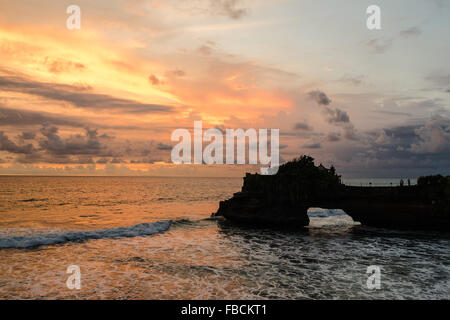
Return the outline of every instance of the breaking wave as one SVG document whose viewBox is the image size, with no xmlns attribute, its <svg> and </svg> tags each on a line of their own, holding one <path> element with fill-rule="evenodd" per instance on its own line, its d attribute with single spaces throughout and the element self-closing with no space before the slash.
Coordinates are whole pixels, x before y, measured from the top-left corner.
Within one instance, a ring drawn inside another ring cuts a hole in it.
<svg viewBox="0 0 450 320">
<path fill-rule="evenodd" d="M 41 246 L 46 245 L 52 245 L 70 242 L 81 242 L 96 239 L 121 238 L 147 236 L 163 232 L 169 229 L 173 221 L 158 221 L 153 223 L 142 223 L 127 227 L 110 228 L 95 230 L 77 230 L 68 232 L 54 233 L 47 233 L 31 234 L 7 236 L 0 236 L 0 249 L 15 248 L 21 249 Z"/>
<path fill-rule="evenodd" d="M 308 215 L 309 217 L 322 218 L 332 217 L 337 216 L 346 215 L 346 214 L 343 210 L 339 209 L 330 209 L 314 208 L 310 208 L 308 211 Z"/>
</svg>

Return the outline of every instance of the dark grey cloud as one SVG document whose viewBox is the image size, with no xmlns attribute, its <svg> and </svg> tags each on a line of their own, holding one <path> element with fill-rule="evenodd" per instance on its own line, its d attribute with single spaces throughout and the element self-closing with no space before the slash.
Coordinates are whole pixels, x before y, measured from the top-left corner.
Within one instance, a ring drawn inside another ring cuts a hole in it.
<svg viewBox="0 0 450 320">
<path fill-rule="evenodd" d="M 338 171 L 347 176 L 372 178 L 376 177 L 385 178 L 409 177 L 414 178 L 423 175 L 438 174 L 450 175 L 450 117 L 435 116 L 410 125 L 395 126 L 358 134 L 362 143 L 352 144 L 341 144 L 332 151 Z"/>
<path fill-rule="evenodd" d="M 22 127 L 22 128 L 27 127 L 40 126 L 44 124 L 51 124 L 59 126 L 64 126 L 76 128 L 83 128 L 89 125 L 105 129 L 130 130 L 142 130 L 149 131 L 170 130 L 175 129 L 171 127 L 153 127 L 149 128 L 148 125 L 139 126 L 135 125 L 110 125 L 106 122 L 96 123 L 84 118 L 79 117 L 46 112 L 7 108 L 0 105 L 0 126 Z M 112 138 L 104 133 L 100 138 Z"/>
<path fill-rule="evenodd" d="M 315 143 L 307 143 L 301 146 L 304 148 L 309 149 L 319 149 L 321 148 L 321 144 L 319 143 L 313 142 Z"/>
<path fill-rule="evenodd" d="M 95 163 L 100 164 L 105 164 L 110 162 L 111 161 L 107 158 L 102 158 L 98 159 Z"/>
<path fill-rule="evenodd" d="M 19 137 L 22 140 L 33 140 L 36 136 L 37 135 L 33 132 L 31 132 L 25 131 L 27 132 L 22 132 Z"/>
<path fill-rule="evenodd" d="M 414 132 L 418 138 L 418 141 L 412 144 L 409 150 L 414 153 L 425 154 L 430 154 L 450 153 L 450 119 L 441 117 L 439 117 L 429 121 L 424 125 L 414 130 Z"/>
<path fill-rule="evenodd" d="M 342 135 L 345 139 L 354 141 L 359 140 L 355 127 L 351 124 L 348 124 L 343 127 L 343 133 Z"/>
<path fill-rule="evenodd" d="M 44 150 L 51 154 L 60 155 L 102 155 L 109 154 L 101 144 L 97 136 L 97 130 L 88 128 L 87 126 L 85 135 L 77 134 L 64 139 L 59 136 L 57 127 L 50 125 L 44 125 L 41 129 L 41 134 L 46 138 L 39 141 L 39 146 Z"/>
<path fill-rule="evenodd" d="M 340 109 L 336 108 L 332 109 L 327 107 L 325 110 L 328 122 L 333 124 L 350 123 L 350 118 L 346 112 Z"/>
<path fill-rule="evenodd" d="M 442 163 L 445 158 L 450 170 L 450 118 L 436 116 L 421 123 L 405 126 L 398 126 L 367 133 L 367 137 L 365 147 L 367 149 L 358 151 L 368 158 L 374 158 L 388 162 L 394 159 L 399 159 L 408 160 L 414 158 L 429 162 L 438 161 Z"/>
<path fill-rule="evenodd" d="M 113 136 L 111 136 L 105 133 L 104 133 L 100 135 L 99 138 L 104 139 L 115 139 L 115 137 Z"/>
<path fill-rule="evenodd" d="M 434 85 L 434 90 L 441 90 L 445 92 L 450 92 L 450 74 L 446 74 L 441 72 L 435 72 L 425 77 L 425 79 Z"/>
<path fill-rule="evenodd" d="M 162 159 L 161 154 L 167 154 L 160 151 L 166 151 L 171 149 L 171 146 L 154 140 L 146 141 L 142 141 L 123 139 L 120 140 L 107 134 L 101 132 L 96 128 L 85 125 L 80 133 L 75 133 L 68 134 L 60 133 L 59 127 L 53 124 L 46 122 L 40 126 L 40 130 L 32 131 L 24 131 L 10 138 L 5 132 L 0 131 L 0 151 L 2 151 L 2 159 L 8 162 L 29 164 L 34 163 L 47 163 L 68 164 L 72 163 L 83 164 L 93 164 L 120 163 L 127 162 L 132 160 L 136 163 L 152 163 L 156 161 L 168 161 L 168 156 L 163 156 L 167 159 Z"/>
<path fill-rule="evenodd" d="M 71 117 L 55 114 L 44 112 L 39 112 L 27 110 L 12 109 L 3 107 L 0 104 L 0 126 L 26 126 L 41 125 L 45 123 L 52 123 L 56 125 L 61 125 L 75 127 L 84 127 L 86 124 L 82 122 L 82 120 L 78 118 Z"/>
<path fill-rule="evenodd" d="M 112 164 L 115 164 L 124 163 L 124 161 L 118 158 L 113 158 L 111 161 Z"/>
<path fill-rule="evenodd" d="M 38 82 L 27 79 L 17 76 L 0 76 L 0 91 L 18 92 L 37 96 L 42 98 L 69 103 L 76 107 L 93 110 L 109 111 L 115 113 L 121 113 L 121 112 L 142 114 L 157 113 L 163 113 L 172 112 L 173 108 L 169 106 L 153 104 L 146 104 L 131 100 L 118 98 L 109 95 L 86 92 L 90 90 L 76 86 Z"/>
<path fill-rule="evenodd" d="M 182 77 L 186 76 L 186 72 L 180 69 L 176 69 L 169 71 L 168 74 L 176 77 Z"/>
<path fill-rule="evenodd" d="M 392 111 L 376 109 L 377 110 L 373 110 L 372 112 L 384 114 L 398 116 L 410 116 L 413 114 L 406 112 L 402 112 Z"/>
<path fill-rule="evenodd" d="M 424 78 L 427 80 L 438 86 L 441 86 L 447 88 L 450 86 L 450 74 L 436 73 L 434 73 Z"/>
<path fill-rule="evenodd" d="M 385 145 L 390 143 L 392 137 L 391 136 L 387 134 L 385 130 L 381 130 L 378 136 L 375 141 L 378 145 Z"/>
<path fill-rule="evenodd" d="M 415 108 L 419 109 L 428 108 L 438 108 L 438 109 L 442 107 L 441 100 L 439 99 L 425 99 L 423 100 L 415 101 L 410 103 L 408 106 L 410 108 Z"/>
<path fill-rule="evenodd" d="M 79 134 L 72 134 L 64 137 L 60 135 L 59 128 L 54 125 L 46 123 L 41 128 L 33 141 L 37 147 L 33 147 L 32 152 L 20 154 L 13 162 L 22 163 L 38 163 L 36 162 L 66 164 L 72 163 L 83 164 L 95 164 L 94 158 L 101 158 L 112 157 L 120 152 L 113 151 L 113 145 L 109 145 L 113 138 L 109 137 L 105 138 L 104 135 L 99 135 L 97 129 L 86 126 L 83 133 Z"/>
<path fill-rule="evenodd" d="M 34 152 L 34 147 L 32 144 L 20 145 L 17 144 L 11 140 L 9 138 L 3 131 L 0 131 L 0 149 L 1 151 L 5 151 L 16 154 L 30 154 Z"/>
<path fill-rule="evenodd" d="M 281 130 L 280 132 L 280 136 L 283 137 L 292 137 L 311 138 L 319 138 L 323 136 L 324 136 L 324 134 L 319 132 L 315 132 L 311 130 L 301 130 L 287 131 Z"/>
<path fill-rule="evenodd" d="M 332 102 L 331 101 L 325 93 L 319 90 L 315 90 L 308 93 L 309 97 L 315 101 L 320 105 L 328 105 Z"/>
<path fill-rule="evenodd" d="M 419 36 L 422 32 L 420 28 L 416 26 L 414 26 L 407 29 L 403 30 L 400 32 L 400 36 L 405 37 L 414 37 Z"/>
<path fill-rule="evenodd" d="M 214 14 L 226 16 L 233 19 L 239 19 L 245 16 L 248 12 L 247 8 L 242 7 L 243 1 L 241 0 L 210 0 L 212 10 Z"/>
<path fill-rule="evenodd" d="M 326 136 L 326 140 L 330 142 L 336 142 L 341 140 L 341 137 L 339 133 L 330 133 Z"/>
<path fill-rule="evenodd" d="M 173 147 L 171 145 L 165 144 L 161 142 L 159 144 L 158 142 L 157 148 L 158 150 L 162 150 L 166 151 L 168 150 L 172 150 Z"/>
<path fill-rule="evenodd" d="M 388 39 L 374 38 L 365 43 L 370 48 L 372 53 L 377 54 L 381 54 L 385 52 L 392 47 L 393 43 L 393 39 Z"/>
<path fill-rule="evenodd" d="M 345 75 L 338 80 L 340 82 L 349 84 L 357 86 L 362 84 L 364 81 L 365 76 L 361 75 Z"/>
<path fill-rule="evenodd" d="M 401 179 L 412 178 L 417 178 L 421 176 L 436 174 L 450 175 L 450 162 L 443 157 L 435 156 L 413 156 L 398 158 L 394 156 L 375 154 L 369 154 L 365 155 L 361 155 L 345 161 L 336 166 L 339 173 L 343 174 L 344 177 L 365 178 L 386 178 L 390 179 L 395 178 Z"/>
<path fill-rule="evenodd" d="M 310 126 L 306 123 L 302 122 L 299 122 L 295 124 L 294 127 L 295 130 L 303 130 L 308 131 L 312 130 L 312 127 Z"/>
<path fill-rule="evenodd" d="M 417 124 L 415 125 L 410 125 L 398 126 L 390 128 L 385 128 L 383 129 L 386 133 L 388 135 L 396 138 L 403 142 L 402 146 L 405 146 L 405 144 L 409 146 L 410 145 L 414 142 L 417 137 L 415 130 L 421 127 L 422 125 Z"/>
<path fill-rule="evenodd" d="M 319 90 L 315 90 L 308 93 L 309 97 L 313 99 L 320 105 L 324 105 L 324 112 L 326 119 L 328 123 L 333 124 L 342 128 L 342 137 L 348 140 L 359 140 L 356 130 L 353 124 L 351 123 L 350 118 L 346 111 L 342 110 L 338 108 L 331 108 L 327 106 L 332 102 L 325 93 Z M 328 137 L 327 138 L 328 141 L 338 141 L 338 136 Z"/>
<path fill-rule="evenodd" d="M 412 116 L 419 116 L 427 113 L 434 112 L 442 112 L 446 109 L 447 104 L 445 100 L 441 98 L 429 98 L 409 96 L 400 96 L 398 97 L 385 99 L 380 103 L 378 105 L 376 109 L 372 110 L 372 112 L 381 113 L 390 115 L 411 117 Z M 439 90 L 443 90 L 443 88 L 439 88 Z"/>
<path fill-rule="evenodd" d="M 158 77 L 153 74 L 151 74 L 148 79 L 151 84 L 155 86 L 159 85 L 161 83 Z"/>
<path fill-rule="evenodd" d="M 332 102 L 325 93 L 319 90 L 315 90 L 308 93 L 309 97 L 314 100 L 320 105 L 324 105 L 324 112 L 326 119 L 328 123 L 333 124 L 337 126 L 342 127 L 342 137 L 348 140 L 358 140 L 356 130 L 353 124 L 351 123 L 350 118 L 346 111 L 342 110 L 338 108 L 331 108 L 327 106 Z M 335 136 L 334 139 L 338 139 Z"/>
</svg>

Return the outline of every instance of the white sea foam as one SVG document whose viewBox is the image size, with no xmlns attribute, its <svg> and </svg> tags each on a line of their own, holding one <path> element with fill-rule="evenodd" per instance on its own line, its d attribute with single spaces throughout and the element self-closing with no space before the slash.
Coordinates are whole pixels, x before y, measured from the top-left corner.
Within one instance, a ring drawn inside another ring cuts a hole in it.
<svg viewBox="0 0 450 320">
<path fill-rule="evenodd" d="M 340 209 L 330 209 L 314 208 L 310 208 L 308 211 L 308 216 L 311 217 L 324 218 L 343 215 L 347 214 L 342 210 Z"/>
<path fill-rule="evenodd" d="M 6 236 L 0 236 L 0 249 L 13 248 L 27 248 L 48 245 L 60 244 L 68 242 L 80 242 L 95 239 L 118 238 L 131 237 L 146 236 L 156 234 L 168 230 L 172 223 L 172 221 L 159 221 L 152 223 L 142 223 L 127 227 L 111 228 L 96 230 L 76 230 L 68 232 L 48 233 L 29 234 Z"/>
</svg>

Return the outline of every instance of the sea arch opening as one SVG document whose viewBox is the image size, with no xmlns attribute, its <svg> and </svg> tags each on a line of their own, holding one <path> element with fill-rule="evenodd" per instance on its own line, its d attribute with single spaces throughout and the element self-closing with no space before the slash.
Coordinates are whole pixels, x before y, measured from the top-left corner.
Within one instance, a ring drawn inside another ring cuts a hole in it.
<svg viewBox="0 0 450 320">
<path fill-rule="evenodd" d="M 355 223 L 351 216 L 346 213 L 343 209 L 337 208 L 315 207 L 309 207 L 307 210 L 307 214 L 310 221 L 309 226 L 316 227 L 348 225 L 354 225 Z"/>
</svg>

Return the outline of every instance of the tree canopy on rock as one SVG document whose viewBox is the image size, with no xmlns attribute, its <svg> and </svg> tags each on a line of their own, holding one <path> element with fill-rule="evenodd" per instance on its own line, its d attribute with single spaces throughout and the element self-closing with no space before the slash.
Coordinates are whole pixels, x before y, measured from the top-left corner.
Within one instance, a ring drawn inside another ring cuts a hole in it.
<svg viewBox="0 0 450 320">
<path fill-rule="evenodd" d="M 328 184 L 332 184 L 341 185 L 341 176 L 337 174 L 334 166 L 327 168 L 321 164 L 318 166 L 315 165 L 314 160 L 311 156 L 304 155 L 294 159 L 280 166 L 277 175 L 282 176 L 287 175 L 292 176 L 296 176 L 300 179 L 305 180 L 317 180 L 322 181 Z"/>
</svg>

